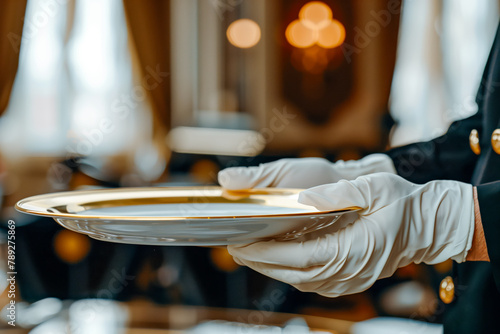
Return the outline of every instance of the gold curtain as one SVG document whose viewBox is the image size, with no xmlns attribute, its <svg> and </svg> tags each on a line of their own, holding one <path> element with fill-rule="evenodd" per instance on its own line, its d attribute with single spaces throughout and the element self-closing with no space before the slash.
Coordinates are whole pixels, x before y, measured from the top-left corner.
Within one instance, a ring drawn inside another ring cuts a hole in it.
<svg viewBox="0 0 500 334">
<path fill-rule="evenodd" d="M 0 114 L 1 116 L 7 107 L 18 66 L 22 32 L 23 25 L 27 2 L 27 0 L 0 0 L 0 64 Z"/>
<path fill-rule="evenodd" d="M 152 103 L 154 124 L 155 137 L 166 133 L 170 126 L 170 75 L 165 74 L 170 72 L 170 1 L 166 0 L 123 0 L 132 47 L 133 58 L 136 56 L 140 69 L 143 87 L 147 90 Z M 146 81 L 147 77 L 153 84 L 149 85 Z"/>
</svg>

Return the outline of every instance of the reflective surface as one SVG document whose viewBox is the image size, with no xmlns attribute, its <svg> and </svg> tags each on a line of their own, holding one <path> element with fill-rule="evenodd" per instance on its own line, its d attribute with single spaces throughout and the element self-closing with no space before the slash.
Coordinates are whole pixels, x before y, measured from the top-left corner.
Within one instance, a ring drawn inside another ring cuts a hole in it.
<svg viewBox="0 0 500 334">
<path fill-rule="evenodd" d="M 299 237 L 306 233 L 331 225 L 343 214 L 358 209 L 353 207 L 342 211 L 319 211 L 313 207 L 300 204 L 297 200 L 300 190 L 271 188 L 242 191 L 225 191 L 218 187 L 182 187 L 178 188 L 126 188 L 64 192 L 30 197 L 19 202 L 15 207 L 22 212 L 51 217 L 64 227 L 100 240 L 122 243 L 158 245 L 224 245 L 249 242 L 274 238 L 284 240 Z"/>
</svg>

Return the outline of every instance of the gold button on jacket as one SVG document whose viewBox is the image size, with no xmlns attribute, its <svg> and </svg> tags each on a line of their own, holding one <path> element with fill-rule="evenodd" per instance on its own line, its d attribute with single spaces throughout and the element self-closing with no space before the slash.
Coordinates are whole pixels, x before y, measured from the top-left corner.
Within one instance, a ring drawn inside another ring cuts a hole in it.
<svg viewBox="0 0 500 334">
<path fill-rule="evenodd" d="M 470 144 L 470 146 L 473 152 L 477 155 L 479 155 L 481 151 L 481 148 L 479 142 L 479 138 L 478 131 L 475 129 L 473 129 L 470 134 L 469 138 Z"/>
<path fill-rule="evenodd" d="M 453 279 L 449 276 L 447 276 L 441 281 L 439 289 L 439 296 L 442 301 L 446 304 L 448 304 L 452 302 L 454 298 L 455 289 Z"/>
<path fill-rule="evenodd" d="M 491 141 L 492 147 L 495 153 L 500 154 L 500 129 L 496 129 L 493 133 L 491 139 Z"/>
</svg>

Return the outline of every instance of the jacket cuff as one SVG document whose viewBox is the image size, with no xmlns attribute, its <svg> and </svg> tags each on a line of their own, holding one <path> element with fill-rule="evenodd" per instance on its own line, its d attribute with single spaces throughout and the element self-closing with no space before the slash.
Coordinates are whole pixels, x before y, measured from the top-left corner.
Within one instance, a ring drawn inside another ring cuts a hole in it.
<svg viewBox="0 0 500 334">
<path fill-rule="evenodd" d="M 477 186 L 477 191 L 482 223 L 483 227 L 489 256 L 497 288 L 500 292 L 500 181 L 498 181 Z"/>
</svg>

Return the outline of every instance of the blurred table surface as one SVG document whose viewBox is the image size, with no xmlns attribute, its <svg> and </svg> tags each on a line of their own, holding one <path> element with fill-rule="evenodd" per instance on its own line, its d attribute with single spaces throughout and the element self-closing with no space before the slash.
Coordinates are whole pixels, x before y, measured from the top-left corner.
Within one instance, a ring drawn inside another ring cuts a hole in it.
<svg viewBox="0 0 500 334">
<path fill-rule="evenodd" d="M 256 325 L 266 325 L 283 327 L 290 319 L 302 318 L 313 331 L 319 331 L 338 334 L 346 334 L 350 333 L 350 328 L 355 323 L 348 321 L 316 316 L 271 312 L 260 310 L 230 309 L 177 305 L 161 306 L 144 300 L 138 300 L 134 301 L 118 303 L 127 310 L 127 325 L 125 333 L 130 334 L 154 334 L 158 333 L 179 334 L 187 333 L 187 330 L 201 323 L 212 320 L 218 320 L 241 323 L 246 323 Z M 0 332 L 3 334 L 15 334 L 28 333 L 29 329 L 11 328 L 0 326 Z"/>
<path fill-rule="evenodd" d="M 284 326 L 287 321 L 297 318 L 303 318 L 311 329 L 325 331 L 340 334 L 345 334 L 350 333 L 350 328 L 354 323 L 350 321 L 307 315 L 270 312 L 263 310 L 230 309 L 220 308 L 213 308 L 190 306 L 161 306 L 153 304 L 147 301 L 134 301 L 122 304 L 129 310 L 129 324 L 130 328 L 128 333 L 138 333 L 134 328 L 140 328 L 141 333 L 156 333 L 155 329 L 170 329 L 172 333 L 182 333 L 182 329 L 190 328 L 202 322 L 212 320 L 222 320 L 231 322 L 248 323 L 258 325 L 263 325 Z M 151 331 L 141 332 L 147 328 L 151 328 Z"/>
</svg>

